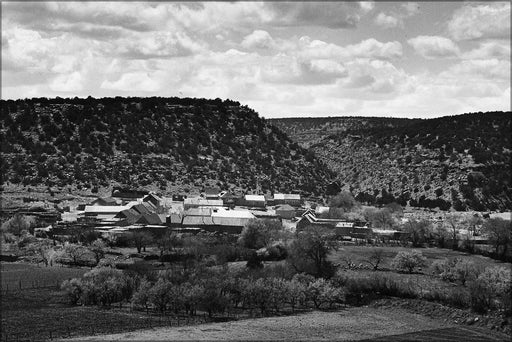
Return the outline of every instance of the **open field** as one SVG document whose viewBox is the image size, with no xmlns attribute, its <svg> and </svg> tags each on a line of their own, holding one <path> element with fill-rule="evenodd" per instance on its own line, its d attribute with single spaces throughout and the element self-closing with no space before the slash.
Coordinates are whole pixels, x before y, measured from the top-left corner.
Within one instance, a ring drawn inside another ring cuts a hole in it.
<svg viewBox="0 0 512 342">
<path fill-rule="evenodd" d="M 132 312 L 126 304 L 120 309 L 119 306 L 108 308 L 102 308 L 94 306 L 71 306 L 67 304 L 62 292 L 54 288 L 37 289 L 17 291 L 2 295 L 1 302 L 2 313 L 1 317 L 2 341 L 16 341 L 20 340 L 41 341 L 63 337 L 96 334 L 109 334 L 159 326 L 192 324 L 205 321 L 202 315 L 188 321 L 182 316 L 179 322 L 176 317 L 161 317 L 138 312 Z"/>
<path fill-rule="evenodd" d="M 375 249 L 379 249 L 383 250 L 383 259 L 379 267 L 383 269 L 390 269 L 392 260 L 397 253 L 401 251 L 409 252 L 415 250 L 420 251 L 427 260 L 427 267 L 431 265 L 433 261 L 447 258 L 462 257 L 475 263 L 475 265 L 480 266 L 484 268 L 499 265 L 506 265 L 510 268 L 510 264 L 489 258 L 484 256 L 457 251 L 451 249 L 439 248 L 412 248 L 397 246 L 386 246 L 380 247 L 343 245 L 338 248 L 338 250 L 332 253 L 330 258 L 333 262 L 338 264 L 342 267 L 346 266 L 348 260 L 357 265 L 361 264 L 370 266 L 367 262 L 368 258 Z"/>
<path fill-rule="evenodd" d="M 1 277 L 1 285 L 2 293 L 6 293 L 17 290 L 30 288 L 53 287 L 55 288 L 59 286 L 61 282 L 67 279 L 79 277 L 91 269 L 85 268 L 49 267 L 44 267 L 31 264 L 21 263 L 0 263 Z"/>
<path fill-rule="evenodd" d="M 404 335 L 414 337 L 426 337 L 415 341 L 431 341 L 433 336 L 449 336 L 451 341 L 500 341 L 507 336 L 491 333 L 476 328 L 460 327 L 434 319 L 400 309 L 391 309 L 356 307 L 334 312 L 320 312 L 316 311 L 294 316 L 271 317 L 222 323 L 214 323 L 195 326 L 176 328 L 161 328 L 109 335 L 83 337 L 74 340 L 131 341 L 195 340 L 325 340 L 349 341 L 378 339 L 384 341 L 393 340 L 395 336 Z"/>
</svg>

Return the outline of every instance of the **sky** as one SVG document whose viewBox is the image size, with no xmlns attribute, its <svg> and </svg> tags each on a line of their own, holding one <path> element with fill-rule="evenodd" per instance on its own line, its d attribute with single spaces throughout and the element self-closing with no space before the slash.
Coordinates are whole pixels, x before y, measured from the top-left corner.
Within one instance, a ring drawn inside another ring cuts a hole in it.
<svg viewBox="0 0 512 342">
<path fill-rule="evenodd" d="M 264 117 L 376 116 L 425 118 L 479 111 L 510 110 L 510 2 L 249 2 L 1 2 L 2 45 L 2 99 L 41 97 L 76 97 L 145 96 L 216 98 L 235 100 L 254 109 Z"/>
</svg>

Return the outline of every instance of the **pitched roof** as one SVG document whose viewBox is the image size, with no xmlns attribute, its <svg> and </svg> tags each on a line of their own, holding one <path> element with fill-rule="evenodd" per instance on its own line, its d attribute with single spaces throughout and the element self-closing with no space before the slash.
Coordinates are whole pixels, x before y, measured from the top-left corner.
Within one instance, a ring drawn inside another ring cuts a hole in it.
<svg viewBox="0 0 512 342">
<path fill-rule="evenodd" d="M 277 206 L 275 210 L 278 211 L 296 211 L 294 210 L 296 209 L 291 206 L 287 204 L 285 204 Z"/>
<path fill-rule="evenodd" d="M 138 204 L 131 207 L 131 208 L 136 211 L 140 214 L 150 214 L 151 212 L 145 205 L 141 204 Z"/>
<path fill-rule="evenodd" d="M 181 224 L 183 219 L 183 216 L 180 214 L 175 213 L 171 213 L 169 216 L 169 220 L 171 224 Z"/>
<path fill-rule="evenodd" d="M 125 209 L 117 214 L 115 217 L 116 218 L 124 218 L 128 220 L 129 221 L 134 221 L 131 223 L 135 223 L 140 217 L 140 214 L 136 211 L 133 209 Z"/>
<path fill-rule="evenodd" d="M 221 200 L 211 200 L 199 198 L 188 198 L 184 199 L 184 205 L 189 205 L 208 206 L 223 206 L 223 201 Z"/>
<path fill-rule="evenodd" d="M 214 209 L 211 214 L 212 217 L 236 218 L 246 218 L 250 219 L 256 217 L 248 210 L 231 210 L 223 208 L 218 208 L 220 209 Z"/>
<path fill-rule="evenodd" d="M 212 209 L 208 207 L 200 207 L 196 208 L 192 208 L 185 211 L 184 214 L 186 216 L 211 216 Z"/>
<path fill-rule="evenodd" d="M 278 193 L 274 194 L 274 199 L 281 200 L 301 200 L 301 195 L 299 194 L 285 194 Z"/>
<path fill-rule="evenodd" d="M 98 203 L 105 206 L 111 205 L 109 206 L 114 206 L 119 204 L 119 202 L 115 199 L 111 197 L 104 197 L 102 198 L 98 198 L 91 202 L 93 203 L 90 204 Z"/>
<path fill-rule="evenodd" d="M 245 200 L 248 201 L 260 201 L 265 202 L 265 198 L 264 195 L 245 195 Z"/>
<path fill-rule="evenodd" d="M 124 206 L 85 206 L 85 212 L 88 213 L 108 214 L 111 213 L 115 214 L 119 212 L 130 208 Z"/>
<path fill-rule="evenodd" d="M 153 193 L 151 193 L 149 194 L 145 196 L 144 195 L 143 201 L 148 201 L 146 200 L 154 199 L 159 202 L 163 201 L 162 200 L 162 198 L 157 195 Z"/>
<path fill-rule="evenodd" d="M 159 215 L 155 213 L 150 213 L 152 214 L 142 214 L 140 218 L 135 222 L 137 223 L 153 225 L 160 225 L 164 223 L 165 223 L 165 219 L 163 222 Z"/>
</svg>

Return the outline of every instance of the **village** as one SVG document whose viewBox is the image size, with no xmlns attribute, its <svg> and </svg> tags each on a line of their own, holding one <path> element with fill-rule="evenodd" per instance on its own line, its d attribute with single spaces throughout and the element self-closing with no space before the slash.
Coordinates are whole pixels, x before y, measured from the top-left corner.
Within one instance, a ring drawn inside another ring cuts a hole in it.
<svg viewBox="0 0 512 342">
<path fill-rule="evenodd" d="M 133 190 L 126 188 L 114 188 L 109 196 L 99 197 L 87 203 L 80 204 L 73 208 L 67 207 L 59 212 L 40 209 L 37 213 L 26 210 L 16 210 L 21 214 L 35 217 L 39 224 L 35 231 L 35 235 L 46 236 L 50 233 L 54 235 L 67 235 L 70 229 L 91 229 L 106 236 L 122 235 L 133 231 L 147 231 L 159 236 L 169 229 L 176 233 L 196 234 L 202 231 L 214 234 L 224 234 L 239 235 L 251 219 L 265 219 L 278 220 L 286 230 L 293 233 L 308 227 L 325 228 L 334 232 L 339 239 L 348 242 L 379 242 L 400 241 L 407 238 L 407 233 L 399 228 L 410 220 L 426 220 L 434 226 L 446 226 L 446 219 L 450 212 L 407 207 L 395 216 L 395 224 L 382 226 L 360 217 L 355 219 L 339 218 L 329 215 L 330 207 L 316 199 L 306 199 L 299 194 L 277 193 L 270 195 L 254 194 L 238 195 L 213 187 L 207 187 L 198 195 L 190 197 L 181 193 L 166 197 L 151 191 Z M 470 231 L 462 226 L 457 226 L 457 236 L 459 240 L 469 239 L 478 244 L 488 244 L 487 238 L 476 230 Z M 468 212 L 457 214 L 462 218 L 474 217 L 487 218 L 499 217 L 510 221 L 510 214 Z"/>
</svg>

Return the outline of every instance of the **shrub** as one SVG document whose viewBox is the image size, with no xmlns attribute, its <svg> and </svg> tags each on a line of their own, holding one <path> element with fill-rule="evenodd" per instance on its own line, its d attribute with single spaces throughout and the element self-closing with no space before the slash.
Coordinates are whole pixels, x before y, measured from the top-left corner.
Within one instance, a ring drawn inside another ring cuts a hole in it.
<svg viewBox="0 0 512 342">
<path fill-rule="evenodd" d="M 61 285 L 61 290 L 65 292 L 66 295 L 69 300 L 70 304 L 75 305 L 78 303 L 82 295 L 83 291 L 83 285 L 80 279 L 74 278 L 75 279 L 65 280 Z"/>
<path fill-rule="evenodd" d="M 484 312 L 494 308 L 503 308 L 509 311 L 510 302 L 509 300 L 512 293 L 512 274 L 511 270 L 504 267 L 495 266 L 495 267 L 489 268 L 482 272 L 475 281 L 470 284 L 471 301 L 472 307 L 475 311 Z"/>
<path fill-rule="evenodd" d="M 336 303 L 340 303 L 344 301 L 344 296 L 343 291 L 339 288 L 334 287 L 330 282 L 322 278 L 320 278 L 310 283 L 306 290 L 306 298 L 314 303 L 315 308 L 320 309 L 323 304 L 329 303 L 330 307 Z"/>
<path fill-rule="evenodd" d="M 447 281 L 453 282 L 460 281 L 464 286 L 467 282 L 467 281 L 476 279 L 479 273 L 479 269 L 475 265 L 473 262 L 460 258 L 455 258 L 451 259 L 447 259 L 439 260 L 434 261 L 431 267 L 433 274 L 438 275 L 442 280 Z"/>
<path fill-rule="evenodd" d="M 400 251 L 395 257 L 392 262 L 392 267 L 399 271 L 405 271 L 409 273 L 413 273 L 414 269 L 422 267 L 426 265 L 426 259 L 421 252 L 414 250 L 410 252 L 406 252 Z"/>
</svg>

